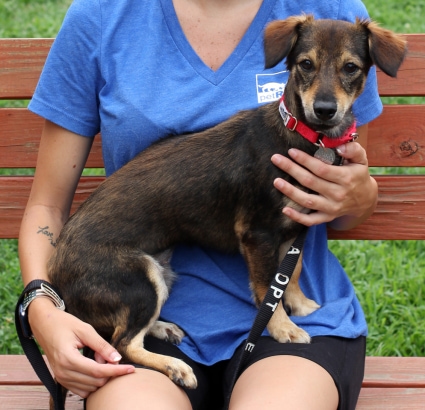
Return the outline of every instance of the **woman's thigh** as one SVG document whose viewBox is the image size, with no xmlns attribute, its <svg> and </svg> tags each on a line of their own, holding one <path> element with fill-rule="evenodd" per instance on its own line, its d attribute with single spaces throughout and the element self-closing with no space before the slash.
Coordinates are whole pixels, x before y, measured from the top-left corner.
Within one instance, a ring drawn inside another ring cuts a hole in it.
<svg viewBox="0 0 425 410">
<path fill-rule="evenodd" d="M 216 395 L 217 389 L 221 394 L 221 383 L 216 382 L 222 377 L 221 365 L 206 367 L 195 362 L 179 350 L 177 346 L 169 342 L 150 336 L 146 336 L 144 342 L 145 348 L 152 352 L 177 358 L 186 362 L 194 371 L 199 386 L 195 389 L 185 389 L 176 385 L 165 375 L 155 370 L 133 363 L 136 368 L 135 373 L 110 380 L 101 388 L 90 395 L 86 402 L 86 409 L 115 409 L 119 408 L 140 409 L 173 409 L 218 410 L 220 406 L 216 400 L 221 400 Z M 218 383 L 219 389 L 215 388 Z"/>
<path fill-rule="evenodd" d="M 328 409 L 351 410 L 355 409 L 363 378 L 365 357 L 366 341 L 365 336 L 354 339 L 323 336 L 325 337 L 313 337 L 311 344 L 281 344 L 268 337 L 261 337 L 244 365 L 241 374 L 234 388 L 231 401 L 232 409 L 250 409 L 261 403 L 267 403 L 267 408 Z M 227 368 L 225 378 L 228 382 L 238 362 L 233 358 Z M 235 355 L 235 359 L 239 356 L 242 346 Z"/>
<path fill-rule="evenodd" d="M 90 395 L 86 402 L 86 409 L 96 409 L 109 410 L 124 409 L 168 410 L 172 409 L 181 410 L 191 410 L 192 408 L 188 397 L 186 393 L 166 376 L 161 373 L 147 369 L 136 369 L 135 373 L 112 379 L 105 385 Z"/>
<path fill-rule="evenodd" d="M 305 358 L 287 355 L 280 355 L 263 359 L 255 363 L 242 373 L 235 385 L 230 402 L 230 409 L 256 410 L 261 408 L 274 409 L 321 410 L 338 409 L 338 391 L 332 378 L 326 370 L 317 364 Z"/>
</svg>

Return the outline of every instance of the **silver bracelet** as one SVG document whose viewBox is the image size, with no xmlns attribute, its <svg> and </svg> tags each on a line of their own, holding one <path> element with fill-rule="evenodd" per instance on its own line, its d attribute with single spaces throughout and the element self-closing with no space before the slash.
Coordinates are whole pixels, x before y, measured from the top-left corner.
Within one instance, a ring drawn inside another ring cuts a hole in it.
<svg viewBox="0 0 425 410">
<path fill-rule="evenodd" d="M 59 296 L 51 287 L 44 283 L 42 283 L 39 288 L 28 292 L 25 296 L 21 306 L 22 311 L 25 312 L 28 307 L 36 298 L 40 297 L 44 297 L 52 301 L 57 308 L 63 311 L 65 310 L 65 304 L 63 300 Z"/>
</svg>

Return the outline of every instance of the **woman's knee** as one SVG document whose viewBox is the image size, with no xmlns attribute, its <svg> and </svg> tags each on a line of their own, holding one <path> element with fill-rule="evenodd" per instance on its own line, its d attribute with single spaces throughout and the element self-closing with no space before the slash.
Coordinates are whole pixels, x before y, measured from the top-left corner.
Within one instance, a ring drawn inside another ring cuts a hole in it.
<svg viewBox="0 0 425 410">
<path fill-rule="evenodd" d="M 235 384 L 230 403 L 230 410 L 256 410 L 260 408 L 275 409 L 300 409 L 334 410 L 338 408 L 339 397 L 337 388 L 331 376 L 324 368 L 310 360 L 297 356 L 282 355 L 268 357 L 253 364 L 244 371 Z"/>
<path fill-rule="evenodd" d="M 89 396 L 86 406 L 87 410 L 94 409 L 101 409 L 105 410 L 123 408 L 133 409 L 166 410 L 172 409 L 181 410 L 192 410 L 190 402 L 186 393 L 166 376 L 156 371 L 145 369 L 136 369 L 135 373 L 115 378 L 110 380 L 101 388 Z"/>
</svg>

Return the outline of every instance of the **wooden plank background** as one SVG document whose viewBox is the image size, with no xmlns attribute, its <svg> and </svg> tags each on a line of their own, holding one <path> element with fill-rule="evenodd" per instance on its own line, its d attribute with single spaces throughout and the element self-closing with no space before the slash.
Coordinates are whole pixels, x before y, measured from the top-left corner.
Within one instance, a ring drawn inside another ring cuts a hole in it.
<svg viewBox="0 0 425 410">
<path fill-rule="evenodd" d="M 383 231 L 387 239 L 425 239 L 424 219 L 425 209 L 424 176 L 383 177 L 377 176 L 379 187 L 379 203 L 376 212 L 366 223 L 348 232 L 338 232 L 330 231 L 330 238 L 341 239 L 383 239 Z M 368 157 L 370 167 L 423 167 L 425 163 L 425 105 L 386 105 L 383 114 L 369 125 Z M 30 99 L 52 43 L 52 39 L 0 39 L 0 99 Z M 0 108 L 0 168 L 35 168 L 38 144 L 42 126 L 42 119 L 24 109 L 18 108 Z M 397 79 L 392 79 L 378 72 L 380 95 L 385 96 L 425 96 L 425 52 L 425 35 L 412 34 L 406 35 L 409 45 L 408 57 L 401 67 Z M 0 181 L 0 238 L 17 237 L 22 216 L 31 185 L 31 177 L 9 177 L 1 176 Z M 74 209 L 80 204 L 102 179 L 101 177 L 82 177 L 75 198 Z M 87 165 L 90 169 L 103 167 L 101 152 L 101 139 L 99 135 L 95 140 Z M 401 221 L 394 225 L 394 220 Z M 394 226 L 390 231 L 388 226 Z"/>
</svg>

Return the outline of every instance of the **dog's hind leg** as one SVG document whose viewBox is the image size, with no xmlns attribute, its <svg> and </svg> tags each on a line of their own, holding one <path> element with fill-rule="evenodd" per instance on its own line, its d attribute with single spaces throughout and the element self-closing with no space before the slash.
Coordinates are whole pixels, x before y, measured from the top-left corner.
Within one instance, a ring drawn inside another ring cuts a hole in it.
<svg viewBox="0 0 425 410">
<path fill-rule="evenodd" d="M 148 334 L 157 338 L 176 344 L 180 344 L 184 336 L 184 332 L 176 325 L 172 323 L 166 322 L 161 321 L 157 320 L 148 331 Z"/>
<path fill-rule="evenodd" d="M 168 339 L 173 342 L 180 342 L 184 333 L 175 325 L 157 321 L 162 307 L 168 296 L 168 282 L 164 276 L 166 269 L 156 259 L 144 253 L 141 257 L 143 269 L 147 280 L 143 285 L 143 297 L 137 289 L 132 295 L 135 299 L 134 304 L 130 299 L 126 300 L 129 310 L 125 326 L 116 326 L 111 342 L 123 356 L 126 361 L 133 362 L 162 372 L 178 385 L 189 388 L 196 388 L 197 380 L 190 366 L 178 359 L 172 357 L 150 352 L 144 348 L 144 336 L 149 333 L 162 339 Z M 146 314 L 142 313 L 142 305 L 150 302 L 149 317 L 146 322 Z M 135 259 L 139 258 L 136 253 Z"/>
</svg>

